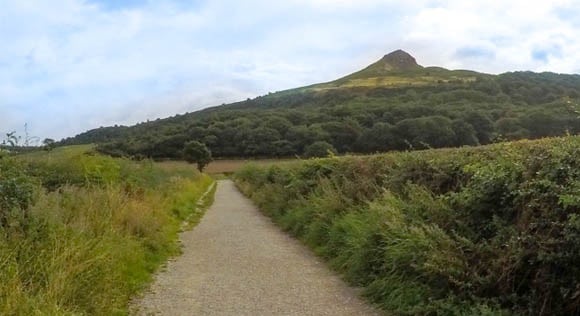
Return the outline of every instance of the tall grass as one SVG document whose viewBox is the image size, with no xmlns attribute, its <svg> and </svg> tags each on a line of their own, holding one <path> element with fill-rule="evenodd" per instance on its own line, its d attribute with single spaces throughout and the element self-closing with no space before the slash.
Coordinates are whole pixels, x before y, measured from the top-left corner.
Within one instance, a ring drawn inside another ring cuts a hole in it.
<svg viewBox="0 0 580 316">
<path fill-rule="evenodd" d="M 580 173 L 580 136 L 501 144 L 474 148 L 433 150 L 372 156 L 309 160 L 284 167 L 249 167 L 235 174 L 238 186 L 281 226 L 301 239 L 353 284 L 363 287 L 368 298 L 391 313 L 401 315 L 575 315 L 580 313 Z"/>
<path fill-rule="evenodd" d="M 176 170 L 164 170 L 149 162 L 137 163 L 86 153 L 86 148 L 66 148 L 59 152 L 20 157 L 20 162 L 1 160 L 0 165 L 12 165 L 11 172 L 0 172 L 0 187 L 14 177 L 15 173 L 27 178 L 34 189 L 29 204 L 22 207 L 1 208 L 2 213 L 11 213 L 8 223 L 0 227 L 0 315 L 121 315 L 126 314 L 129 300 L 149 282 L 154 271 L 169 257 L 179 253 L 177 235 L 184 220 L 194 220 L 201 215 L 200 198 L 213 182 L 209 177 L 199 174 L 192 168 L 180 168 Z"/>
</svg>

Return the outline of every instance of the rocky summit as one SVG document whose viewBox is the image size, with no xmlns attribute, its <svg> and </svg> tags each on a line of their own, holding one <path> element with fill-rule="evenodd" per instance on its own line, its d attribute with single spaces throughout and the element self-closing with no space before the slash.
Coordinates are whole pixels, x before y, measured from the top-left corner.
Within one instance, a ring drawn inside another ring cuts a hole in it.
<svg viewBox="0 0 580 316">
<path fill-rule="evenodd" d="M 395 70 L 407 70 L 416 69 L 422 66 L 418 65 L 414 57 L 408 53 L 404 51 L 399 49 L 388 54 L 383 57 L 379 62 L 383 65 L 384 69 L 388 71 Z"/>
</svg>

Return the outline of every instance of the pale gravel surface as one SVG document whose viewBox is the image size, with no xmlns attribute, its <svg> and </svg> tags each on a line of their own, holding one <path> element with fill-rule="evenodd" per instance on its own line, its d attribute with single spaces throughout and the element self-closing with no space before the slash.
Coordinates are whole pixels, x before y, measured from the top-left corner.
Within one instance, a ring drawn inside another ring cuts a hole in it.
<svg viewBox="0 0 580 316">
<path fill-rule="evenodd" d="M 198 226 L 191 231 L 182 233 L 183 255 L 168 263 L 167 269 L 159 274 L 150 291 L 135 303 L 138 315 L 339 315 L 382 315 L 359 298 L 355 290 L 348 287 L 308 250 L 298 242 L 281 231 L 267 218 L 260 213 L 252 203 L 240 193 L 231 181 L 219 181 L 214 204 L 207 212 Z"/>
</svg>

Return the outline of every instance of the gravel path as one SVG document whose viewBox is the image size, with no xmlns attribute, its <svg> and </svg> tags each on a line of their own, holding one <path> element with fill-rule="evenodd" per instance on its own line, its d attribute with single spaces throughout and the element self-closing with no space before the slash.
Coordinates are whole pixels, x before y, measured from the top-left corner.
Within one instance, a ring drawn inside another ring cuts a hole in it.
<svg viewBox="0 0 580 316">
<path fill-rule="evenodd" d="M 200 223 L 193 230 L 182 234 L 183 255 L 170 262 L 165 270 L 158 275 L 150 291 L 136 303 L 137 315 L 337 315 L 382 315 L 357 297 L 356 291 L 348 287 L 309 251 L 298 242 L 281 231 L 267 218 L 260 213 L 252 203 L 239 192 L 231 181 L 219 181 L 214 205 L 209 209 Z"/>
</svg>

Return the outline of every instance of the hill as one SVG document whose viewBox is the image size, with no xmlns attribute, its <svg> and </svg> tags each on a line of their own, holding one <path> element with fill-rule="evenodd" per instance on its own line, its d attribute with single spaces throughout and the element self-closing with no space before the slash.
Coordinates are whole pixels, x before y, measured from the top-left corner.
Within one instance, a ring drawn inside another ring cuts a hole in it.
<svg viewBox="0 0 580 316">
<path fill-rule="evenodd" d="M 334 81 L 274 93 L 248 100 L 130 126 L 107 127 L 91 130 L 60 142 L 61 145 L 95 143 L 101 152 L 121 156 L 151 157 L 156 159 L 180 158 L 183 146 L 187 141 L 195 140 L 205 143 L 216 157 L 280 157 L 297 155 L 308 156 L 322 155 L 328 151 L 368 153 L 382 151 L 430 148 L 485 144 L 500 140 L 511 140 L 561 135 L 580 132 L 580 122 L 575 112 L 580 96 L 580 76 L 550 73 L 516 72 L 493 75 L 464 70 L 450 70 L 438 67 L 422 67 L 409 53 L 399 50 L 385 56 L 364 69 Z"/>
</svg>

